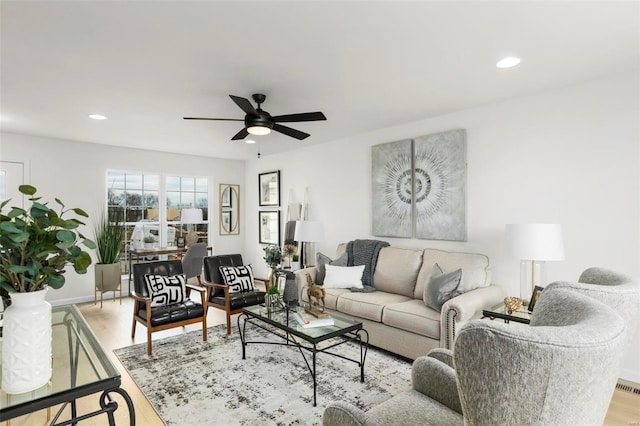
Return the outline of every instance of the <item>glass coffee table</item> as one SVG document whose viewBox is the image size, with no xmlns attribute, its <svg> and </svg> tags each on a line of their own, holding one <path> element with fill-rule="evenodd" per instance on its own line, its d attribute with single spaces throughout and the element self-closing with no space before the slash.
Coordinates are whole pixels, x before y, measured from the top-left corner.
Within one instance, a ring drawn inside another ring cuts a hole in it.
<svg viewBox="0 0 640 426">
<path fill-rule="evenodd" d="M 493 320 L 497 318 L 502 319 L 507 323 L 511 321 L 520 323 L 529 324 L 531 317 L 532 313 L 524 307 L 516 311 L 509 312 L 503 302 L 502 304 L 493 307 L 489 309 L 484 309 L 482 312 L 482 318 L 489 318 Z"/>
<path fill-rule="evenodd" d="M 305 328 L 296 321 L 293 315 L 297 310 L 304 311 L 302 307 L 287 309 L 283 308 L 277 309 L 272 308 L 268 309 L 261 304 L 244 308 L 238 319 L 238 325 L 242 346 L 242 359 L 246 359 L 246 348 L 248 344 L 275 344 L 297 348 L 300 352 L 309 370 L 313 380 L 313 405 L 316 406 L 317 381 L 316 368 L 316 362 L 317 354 L 322 353 L 338 357 L 357 364 L 360 368 L 360 381 L 364 383 L 364 367 L 368 346 L 369 336 L 361 322 L 338 314 L 331 313 L 334 324 L 329 326 Z M 253 341 L 247 339 L 247 324 L 260 328 L 278 337 L 280 341 Z M 359 359 L 349 358 L 330 350 L 349 341 L 358 341 L 360 352 Z M 305 352 L 311 353 L 311 363 Z"/>
<path fill-rule="evenodd" d="M 82 315 L 75 305 L 52 307 L 52 376 L 49 383 L 33 391 L 19 394 L 10 394 L 0 391 L 0 422 L 57 405 L 63 405 L 50 423 L 52 425 L 56 424 L 65 407 L 69 404 L 72 418 L 57 424 L 75 424 L 79 421 L 103 414 L 107 415 L 109 425 L 115 425 L 114 412 L 118 407 L 118 402 L 112 398 L 112 394 L 119 394 L 124 400 L 129 411 L 130 426 L 135 425 L 135 413 L 133 404 L 127 392 L 121 388 L 121 376 L 106 354 Z M 77 411 L 76 400 L 89 395 L 100 393 L 100 407 L 95 411 L 80 415 Z"/>
</svg>

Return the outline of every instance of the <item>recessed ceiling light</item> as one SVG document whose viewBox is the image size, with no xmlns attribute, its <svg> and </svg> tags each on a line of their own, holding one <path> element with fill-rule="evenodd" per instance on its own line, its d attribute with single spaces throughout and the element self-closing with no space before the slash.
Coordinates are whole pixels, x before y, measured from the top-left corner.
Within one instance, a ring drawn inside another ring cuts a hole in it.
<svg viewBox="0 0 640 426">
<path fill-rule="evenodd" d="M 248 139 L 244 141 L 248 144 L 254 144 L 257 142 L 254 140 Z"/>
<path fill-rule="evenodd" d="M 506 57 L 496 63 L 496 67 L 501 68 L 509 68 L 513 67 L 517 65 L 521 62 L 520 58 L 514 57 Z"/>
<path fill-rule="evenodd" d="M 108 117 L 98 114 L 90 114 L 89 117 L 96 120 L 104 120 L 108 119 Z"/>
</svg>

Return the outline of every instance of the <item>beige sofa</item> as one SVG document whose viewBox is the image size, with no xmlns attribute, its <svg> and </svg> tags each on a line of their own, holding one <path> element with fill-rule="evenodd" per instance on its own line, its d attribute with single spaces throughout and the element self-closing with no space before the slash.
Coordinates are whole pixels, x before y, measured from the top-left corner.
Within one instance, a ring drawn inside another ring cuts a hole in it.
<svg viewBox="0 0 640 426">
<path fill-rule="evenodd" d="M 411 359 L 424 355 L 433 348 L 452 348 L 456 329 L 469 320 L 480 317 L 483 309 L 499 304 L 505 296 L 500 287 L 491 284 L 491 273 L 488 257 L 480 254 L 453 252 L 431 249 L 418 250 L 393 247 L 385 247 L 380 250 L 373 278 L 376 291 L 370 293 L 352 292 L 348 289 L 325 289 L 325 302 L 329 313 L 336 312 L 360 319 L 369 334 L 370 344 Z M 424 286 L 428 284 L 436 262 L 444 271 L 463 270 L 460 286 L 464 293 L 447 301 L 440 312 L 426 306 L 423 301 Z M 307 302 L 307 273 L 316 282 L 316 266 L 295 271 L 299 300 Z M 339 257 L 344 253 L 346 245 L 341 243 L 338 247 L 335 258 Z"/>
</svg>

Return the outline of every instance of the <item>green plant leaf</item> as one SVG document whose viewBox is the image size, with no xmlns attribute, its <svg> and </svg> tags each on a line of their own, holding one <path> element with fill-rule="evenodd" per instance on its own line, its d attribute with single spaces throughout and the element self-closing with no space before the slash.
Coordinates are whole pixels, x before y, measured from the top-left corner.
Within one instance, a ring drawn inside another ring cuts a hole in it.
<svg viewBox="0 0 640 426">
<path fill-rule="evenodd" d="M 20 193 L 27 195 L 32 195 L 36 193 L 37 191 L 38 190 L 34 187 L 30 185 L 20 185 L 19 188 L 18 187 Z"/>
<path fill-rule="evenodd" d="M 29 240 L 29 233 L 25 232 L 22 233 L 9 236 L 9 239 L 14 242 L 17 243 L 25 242 L 25 241 Z"/>
<path fill-rule="evenodd" d="M 57 231 L 56 236 L 57 240 L 61 242 L 71 242 L 75 241 L 76 235 L 75 233 L 67 230 L 61 230 Z"/>
<path fill-rule="evenodd" d="M 86 217 L 88 218 L 89 216 L 83 209 L 79 208 L 75 208 L 73 209 L 74 213 L 75 213 L 80 216 Z"/>
<path fill-rule="evenodd" d="M 14 265 L 9 265 L 7 269 L 13 273 L 18 274 L 26 272 L 29 270 L 26 266 Z"/>
<path fill-rule="evenodd" d="M 0 288 L 4 289 L 5 290 L 9 293 L 13 293 L 16 291 L 15 288 L 8 283 L 6 282 L 0 282 Z"/>
<path fill-rule="evenodd" d="M 47 281 L 47 285 L 51 287 L 52 288 L 57 289 L 61 288 L 64 284 L 65 283 L 65 279 L 63 275 L 52 275 L 48 277 Z"/>
</svg>

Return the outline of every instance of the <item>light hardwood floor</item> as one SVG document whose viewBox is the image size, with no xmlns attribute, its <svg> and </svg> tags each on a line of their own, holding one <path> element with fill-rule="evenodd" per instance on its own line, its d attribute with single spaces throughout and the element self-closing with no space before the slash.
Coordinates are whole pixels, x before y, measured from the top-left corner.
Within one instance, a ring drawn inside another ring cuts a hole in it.
<svg viewBox="0 0 640 426">
<path fill-rule="evenodd" d="M 105 302 L 101 310 L 99 304 L 88 303 L 77 305 L 104 348 L 122 375 L 122 387 L 128 392 L 134 403 L 137 423 L 140 426 L 160 426 L 164 424 L 142 393 L 128 375 L 111 350 L 137 343 L 146 342 L 146 330 L 139 324 L 134 342 L 130 337 L 133 304 L 131 298 L 123 298 L 122 304 L 110 300 Z M 616 389 L 606 418 L 605 425 L 618 426 L 640 426 L 640 395 Z M 33 425 L 43 425 L 48 424 L 45 410 L 10 420 L 10 426 Z M 95 410 L 98 406 L 98 396 L 84 398 L 78 402 L 79 413 L 84 413 Z M 225 323 L 225 315 L 223 311 L 211 308 L 208 312 L 208 326 L 212 326 Z M 200 326 L 196 325 L 154 333 L 154 340 L 192 330 L 199 330 Z M 115 397 L 121 407 L 115 412 L 117 425 L 127 425 L 129 420 L 125 402 Z M 105 414 L 98 417 L 79 423 L 83 425 L 108 425 Z M 60 419 L 69 419 L 68 408 Z M 238 332 L 234 322 L 233 333 Z M 56 412 L 58 408 L 53 408 L 52 413 Z"/>
</svg>

